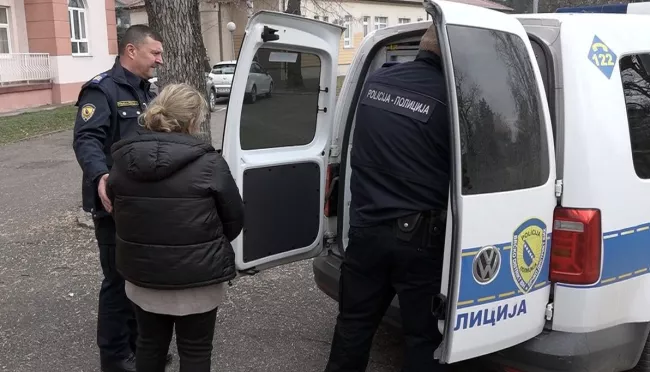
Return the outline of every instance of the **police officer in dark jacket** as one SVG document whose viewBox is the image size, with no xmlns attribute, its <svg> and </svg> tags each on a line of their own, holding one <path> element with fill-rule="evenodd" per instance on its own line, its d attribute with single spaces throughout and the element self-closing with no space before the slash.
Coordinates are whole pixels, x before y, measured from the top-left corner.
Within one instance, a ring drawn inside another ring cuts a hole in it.
<svg viewBox="0 0 650 372">
<path fill-rule="evenodd" d="M 449 182 L 450 158 L 450 124 L 448 119 L 445 82 L 435 26 L 431 26 L 421 40 L 419 53 L 414 61 L 382 68 L 368 78 L 360 97 L 354 132 L 354 144 L 351 155 L 351 194 L 349 243 L 341 269 L 338 317 L 330 356 L 326 371 L 360 372 L 366 369 L 375 332 L 394 296 L 398 295 L 406 347 L 403 372 L 444 370 L 442 365 L 435 361 L 433 355 L 442 338 L 432 311 L 434 299 L 440 291 L 444 243 L 444 234 Z"/>
<path fill-rule="evenodd" d="M 106 193 L 106 180 L 112 165 L 110 150 L 113 143 L 134 133 L 138 127 L 138 117 L 154 97 L 148 81 L 154 74 L 155 68 L 162 64 L 162 48 L 161 37 L 147 26 L 135 25 L 127 30 L 119 46 L 119 55 L 111 69 L 98 75 L 83 85 L 76 104 L 79 108 L 75 123 L 73 148 L 83 172 L 82 197 L 84 210 L 93 214 L 95 233 L 98 242 L 100 263 L 104 277 L 99 295 L 97 335 L 102 371 L 107 372 L 135 371 L 134 353 L 137 330 L 132 305 L 125 296 L 124 282 L 115 269 L 115 224 L 110 214 L 112 207 Z"/>
</svg>

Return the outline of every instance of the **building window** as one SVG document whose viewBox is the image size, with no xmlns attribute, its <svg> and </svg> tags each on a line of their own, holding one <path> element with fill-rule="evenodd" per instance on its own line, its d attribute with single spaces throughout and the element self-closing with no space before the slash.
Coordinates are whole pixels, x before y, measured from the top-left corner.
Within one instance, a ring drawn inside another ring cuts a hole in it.
<svg viewBox="0 0 650 372">
<path fill-rule="evenodd" d="M 319 20 L 320 16 L 319 18 L 319 15 L 315 15 L 313 16 L 314 20 Z"/>
<path fill-rule="evenodd" d="M 374 28 L 376 30 L 384 28 L 386 28 L 388 23 L 388 18 L 386 17 L 375 17 Z"/>
<path fill-rule="evenodd" d="M 363 19 L 363 29 L 364 37 L 368 35 L 370 28 L 370 17 L 368 16 L 364 16 Z"/>
<path fill-rule="evenodd" d="M 417 22 L 419 22 L 423 21 L 423 18 L 422 17 L 418 17 L 417 20 Z"/>
<path fill-rule="evenodd" d="M 11 48 L 9 36 L 9 13 L 7 8 L 0 7 L 0 54 L 4 54 L 11 53 Z"/>
<path fill-rule="evenodd" d="M 631 142 L 632 160 L 635 171 L 638 177 L 642 179 L 650 179 L 650 54 L 635 54 L 621 57 L 620 62 L 620 68 Z M 604 63 L 610 63 L 605 58 Z"/>
<path fill-rule="evenodd" d="M 327 16 L 323 16 L 323 21 L 325 22 L 329 22 L 329 17 Z"/>
<path fill-rule="evenodd" d="M 351 16 L 347 15 L 345 18 L 344 25 L 345 29 L 344 34 L 344 47 L 349 48 L 352 46 L 351 33 Z"/>
<path fill-rule="evenodd" d="M 69 20 L 71 37 L 72 53 L 74 55 L 83 55 L 88 54 L 87 23 L 86 20 L 86 9 L 83 0 L 69 0 L 68 4 Z"/>
<path fill-rule="evenodd" d="M 411 22 L 410 18 L 399 18 L 398 21 L 399 24 L 407 24 Z"/>
</svg>

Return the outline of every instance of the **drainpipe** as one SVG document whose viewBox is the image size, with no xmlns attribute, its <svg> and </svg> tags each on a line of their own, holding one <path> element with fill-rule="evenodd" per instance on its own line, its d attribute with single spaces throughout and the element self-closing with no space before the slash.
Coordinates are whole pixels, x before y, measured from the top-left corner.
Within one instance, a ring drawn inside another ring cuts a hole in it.
<svg viewBox="0 0 650 372">
<path fill-rule="evenodd" d="M 224 57 L 223 56 L 223 49 L 222 30 L 223 26 L 222 25 L 222 15 L 221 4 L 219 1 L 218 6 L 218 25 L 219 33 L 218 31 L 219 39 L 219 40 L 220 61 L 223 61 Z"/>
</svg>

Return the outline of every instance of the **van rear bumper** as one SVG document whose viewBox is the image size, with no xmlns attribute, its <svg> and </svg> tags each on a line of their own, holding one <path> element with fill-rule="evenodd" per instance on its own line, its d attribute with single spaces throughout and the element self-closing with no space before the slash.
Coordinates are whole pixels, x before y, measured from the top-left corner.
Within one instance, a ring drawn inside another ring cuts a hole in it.
<svg viewBox="0 0 650 372">
<path fill-rule="evenodd" d="M 513 347 L 491 354 L 485 357 L 493 366 L 505 366 L 528 372 L 583 372 L 608 372 L 629 370 L 635 366 L 640 356 L 646 341 L 650 327 L 649 323 L 628 323 L 606 329 L 588 333 L 570 333 L 546 330 L 536 337 Z"/>
<path fill-rule="evenodd" d="M 633 368 L 639 359 L 650 330 L 650 323 L 629 323 L 589 333 L 570 333 L 546 330 L 535 338 L 512 347 L 480 358 L 497 371 L 503 371 L 503 366 L 526 372 L 602 372 L 623 371 Z M 313 264 L 314 279 L 318 288 L 334 300 L 338 301 L 338 294 L 341 258 L 331 255 L 315 258 Z M 389 308 L 384 319 L 388 324 L 400 327 L 399 309 L 394 302 Z"/>
</svg>

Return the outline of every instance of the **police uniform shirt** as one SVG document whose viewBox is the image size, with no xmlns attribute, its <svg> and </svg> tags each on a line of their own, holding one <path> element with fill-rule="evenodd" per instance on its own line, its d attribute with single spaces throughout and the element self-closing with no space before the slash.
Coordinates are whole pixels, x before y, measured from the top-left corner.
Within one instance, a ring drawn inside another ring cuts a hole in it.
<svg viewBox="0 0 650 372">
<path fill-rule="evenodd" d="M 351 156 L 351 189 L 352 197 L 350 209 L 352 226 L 369 226 L 416 212 L 437 209 L 446 209 L 449 185 L 450 153 L 450 124 L 448 119 L 445 81 L 440 58 L 433 53 L 421 51 L 414 61 L 383 68 L 369 77 L 362 91 L 357 112 Z"/>
<path fill-rule="evenodd" d="M 148 104 L 156 95 L 150 91 L 150 83 L 122 67 L 116 58 L 116 62 L 111 70 L 98 75 L 83 86 L 77 104 L 79 108 L 75 124 L 75 134 L 74 147 L 77 158 L 84 174 L 83 198 L 85 210 L 92 211 L 101 207 L 96 191 L 97 182 L 99 177 L 108 172 L 112 164 L 112 158 L 110 153 L 112 144 L 135 133 L 139 127 L 138 118 Z"/>
</svg>

